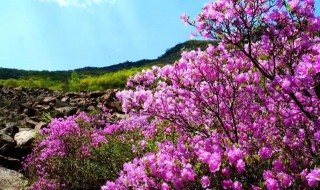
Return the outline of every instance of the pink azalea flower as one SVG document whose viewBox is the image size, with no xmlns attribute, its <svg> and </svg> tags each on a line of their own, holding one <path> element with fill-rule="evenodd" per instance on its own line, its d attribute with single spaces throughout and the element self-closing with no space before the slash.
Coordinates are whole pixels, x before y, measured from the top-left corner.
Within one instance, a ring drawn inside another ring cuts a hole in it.
<svg viewBox="0 0 320 190">
<path fill-rule="evenodd" d="M 228 179 L 230 180 L 224 180 L 222 181 L 222 185 L 223 189 L 227 189 L 231 188 L 233 184 L 232 180 Z"/>
<path fill-rule="evenodd" d="M 236 168 L 239 173 L 241 173 L 245 171 L 245 162 L 241 159 L 237 161 Z"/>
<path fill-rule="evenodd" d="M 312 170 L 306 177 L 309 186 L 317 186 L 319 181 L 320 181 L 320 168 L 316 168 Z"/>
<path fill-rule="evenodd" d="M 267 190 L 280 190 L 280 188 L 278 182 L 274 179 L 270 178 L 266 180 L 266 184 Z"/>
<path fill-rule="evenodd" d="M 207 176 L 203 176 L 201 179 L 201 183 L 203 188 L 206 188 L 210 186 L 210 178 Z"/>
<path fill-rule="evenodd" d="M 261 147 L 258 153 L 260 157 L 260 158 L 265 159 L 271 158 L 272 154 L 272 152 L 271 148 L 266 147 L 262 147 L 262 149 Z"/>
<path fill-rule="evenodd" d="M 243 190 L 242 185 L 242 183 L 238 181 L 235 181 L 232 186 L 233 190 Z"/>
</svg>

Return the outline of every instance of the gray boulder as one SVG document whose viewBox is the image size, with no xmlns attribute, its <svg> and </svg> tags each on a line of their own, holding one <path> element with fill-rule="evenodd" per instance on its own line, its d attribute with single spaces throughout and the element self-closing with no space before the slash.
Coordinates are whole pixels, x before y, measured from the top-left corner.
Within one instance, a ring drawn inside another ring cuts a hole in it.
<svg viewBox="0 0 320 190">
<path fill-rule="evenodd" d="M 34 129 L 37 131 L 40 131 L 41 129 L 46 127 L 48 125 L 46 123 L 41 121 L 42 122 L 40 122 L 36 125 Z"/>
<path fill-rule="evenodd" d="M 5 128 L 0 130 L 1 135 L 2 134 L 5 134 L 10 136 L 13 137 L 18 131 L 19 133 L 19 129 L 16 123 L 10 122 L 9 124 L 8 122 L 5 126 Z"/>
<path fill-rule="evenodd" d="M 35 138 L 36 134 L 36 131 L 33 129 L 29 129 L 31 130 L 23 130 L 19 132 L 16 135 L 15 133 L 14 139 L 16 142 L 18 147 L 26 147 L 26 148 L 30 147 L 31 144 Z"/>
<path fill-rule="evenodd" d="M 59 116 L 69 116 L 74 114 L 78 111 L 77 110 L 75 107 L 71 107 L 69 106 L 67 107 L 55 108 L 55 109 L 58 113 Z"/>
<path fill-rule="evenodd" d="M 9 169 L 18 170 L 21 168 L 21 164 L 19 159 L 15 158 L 12 158 L 0 155 L 0 166 L 3 166 Z"/>
<path fill-rule="evenodd" d="M 4 134 L 1 134 L 0 132 L 0 153 L 8 151 L 13 148 L 15 147 L 15 142 L 13 138 L 8 135 Z"/>
<path fill-rule="evenodd" d="M 46 97 L 43 99 L 43 103 L 47 104 L 53 102 L 57 101 L 56 100 L 56 98 L 54 97 Z"/>
<path fill-rule="evenodd" d="M 28 184 L 27 180 L 25 180 L 24 176 L 20 173 L 17 172 L 13 170 L 7 169 L 3 167 L 0 167 L 0 190 L 15 190 L 19 189 Z"/>
</svg>

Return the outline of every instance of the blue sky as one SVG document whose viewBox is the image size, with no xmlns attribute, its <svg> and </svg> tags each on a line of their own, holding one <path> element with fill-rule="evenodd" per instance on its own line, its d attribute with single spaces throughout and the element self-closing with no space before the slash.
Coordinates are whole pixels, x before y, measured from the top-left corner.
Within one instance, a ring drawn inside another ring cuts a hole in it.
<svg viewBox="0 0 320 190">
<path fill-rule="evenodd" d="M 193 28 L 184 26 L 179 17 L 184 11 L 193 18 L 201 9 L 208 0 L 0 0 L 0 67 L 33 70 L 66 70 L 90 66 L 101 67 L 119 63 L 127 60 L 132 61 L 156 58 L 164 53 L 166 49 L 189 39 L 189 35 Z M 316 7 L 320 7 L 320 1 L 316 0 Z"/>
</svg>

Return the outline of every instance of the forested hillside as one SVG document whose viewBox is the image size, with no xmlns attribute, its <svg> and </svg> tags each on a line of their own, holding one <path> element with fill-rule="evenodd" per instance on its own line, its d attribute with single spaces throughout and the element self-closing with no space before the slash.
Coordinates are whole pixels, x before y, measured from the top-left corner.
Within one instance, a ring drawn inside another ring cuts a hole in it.
<svg viewBox="0 0 320 190">
<path fill-rule="evenodd" d="M 196 50 L 199 48 L 203 49 L 208 45 L 209 41 L 201 41 L 191 40 L 186 42 L 185 42 L 168 49 L 164 54 L 155 59 L 151 59 L 149 60 L 145 59 L 133 62 L 128 61 L 114 65 L 99 68 L 97 67 L 89 67 L 81 68 L 69 71 L 30 71 L 14 69 L 0 68 L 0 85 L 16 87 L 18 86 L 31 87 L 38 87 L 47 88 L 52 90 L 75 91 L 86 90 L 90 91 L 101 90 L 112 88 L 123 88 L 128 77 L 135 74 L 137 72 L 155 65 L 162 66 L 173 63 L 179 59 L 182 51 L 191 50 Z"/>
</svg>

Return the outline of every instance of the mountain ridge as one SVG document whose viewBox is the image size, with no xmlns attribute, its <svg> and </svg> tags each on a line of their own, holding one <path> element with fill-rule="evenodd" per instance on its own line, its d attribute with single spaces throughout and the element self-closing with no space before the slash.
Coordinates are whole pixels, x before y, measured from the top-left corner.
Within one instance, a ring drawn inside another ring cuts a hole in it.
<svg viewBox="0 0 320 190">
<path fill-rule="evenodd" d="M 52 74 L 55 75 L 60 75 L 64 78 L 70 75 L 74 71 L 80 74 L 99 74 L 101 72 L 112 72 L 124 69 L 129 69 L 133 67 L 140 67 L 150 65 L 154 65 L 155 61 L 156 62 L 161 64 L 159 65 L 170 64 L 174 63 L 169 61 L 174 61 L 178 60 L 180 56 L 181 50 L 187 50 L 199 48 L 204 49 L 206 45 L 214 41 L 196 40 L 190 40 L 185 42 L 177 44 L 173 47 L 169 48 L 164 54 L 155 59 L 143 59 L 136 61 L 127 61 L 120 63 L 108 66 L 102 67 L 93 67 L 89 66 L 81 68 L 70 70 L 64 70 L 50 71 L 44 70 L 40 71 L 34 70 L 26 70 L 20 69 L 6 68 L 0 67 L 0 79 L 9 79 L 11 78 L 16 79 L 32 75 L 36 76 L 39 75 L 47 75 L 49 78 Z"/>
<path fill-rule="evenodd" d="M 23 87 L 38 87 L 61 91 L 97 91 L 115 88 L 124 88 L 126 85 L 127 78 L 144 69 L 148 69 L 155 65 L 160 67 L 168 64 L 172 64 L 176 61 L 179 60 L 183 51 L 197 50 L 199 48 L 203 50 L 205 49 L 209 43 L 214 44 L 216 43 L 213 41 L 203 41 L 192 40 L 180 43 L 169 49 L 162 55 L 155 59 L 144 59 L 137 61 L 128 61 L 113 65 L 104 67 L 87 67 L 65 71 L 35 71 L 14 69 L 0 68 L 0 86 Z"/>
</svg>

